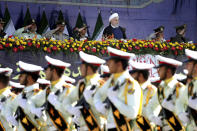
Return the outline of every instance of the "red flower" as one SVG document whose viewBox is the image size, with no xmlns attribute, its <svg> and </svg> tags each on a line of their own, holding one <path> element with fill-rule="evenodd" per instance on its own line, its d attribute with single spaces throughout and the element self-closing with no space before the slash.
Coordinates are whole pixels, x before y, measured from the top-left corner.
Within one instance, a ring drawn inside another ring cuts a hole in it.
<svg viewBox="0 0 197 131">
<path fill-rule="evenodd" d="M 96 48 L 92 48 L 92 52 L 96 53 L 94 52 L 96 52 Z"/>
<path fill-rule="evenodd" d="M 40 45 L 38 44 L 37 43 L 36 48 L 40 48 Z"/>
<path fill-rule="evenodd" d="M 0 44 L 0 50 L 4 49 L 3 48 L 2 44 L 1 46 Z"/>
<path fill-rule="evenodd" d="M 51 53 L 51 49 L 49 48 L 47 48 L 47 52 L 50 53 Z"/>
<path fill-rule="evenodd" d="M 145 44 L 144 48 L 148 48 L 147 44 L 146 46 Z"/>
<path fill-rule="evenodd" d="M 180 46 L 179 49 L 180 50 L 184 49 Z"/>
<path fill-rule="evenodd" d="M 13 52 L 17 52 L 18 50 L 18 48 L 14 47 L 13 50 Z"/>
<path fill-rule="evenodd" d="M 104 54 L 105 52 L 104 48 L 103 50 L 102 48 L 101 53 Z"/>
<path fill-rule="evenodd" d="M 155 47 L 155 51 L 158 51 L 160 49 L 157 47 Z"/>
<path fill-rule="evenodd" d="M 82 48 L 80 47 L 78 47 L 78 51 L 82 51 Z"/>
<path fill-rule="evenodd" d="M 135 38 L 133 38 L 132 41 L 135 42 L 138 40 Z"/>
<path fill-rule="evenodd" d="M 140 48 L 139 46 L 135 46 L 135 47 L 138 51 Z"/>
<path fill-rule="evenodd" d="M 28 42 L 28 46 L 32 46 L 32 43 L 30 42 Z"/>
<path fill-rule="evenodd" d="M 70 51 L 73 52 L 75 50 L 72 48 L 70 48 Z"/>
<path fill-rule="evenodd" d="M 66 46 L 62 45 L 60 46 L 63 48 Z"/>
<path fill-rule="evenodd" d="M 166 42 L 170 42 L 170 40 L 166 40 Z"/>
<path fill-rule="evenodd" d="M 90 50 L 90 47 L 89 46 L 85 49 Z"/>
<path fill-rule="evenodd" d="M 20 50 L 24 50 L 24 48 L 22 45 L 20 46 L 19 47 Z"/>
<path fill-rule="evenodd" d="M 11 35 L 7 38 L 12 38 L 14 36 L 12 35 Z"/>
<path fill-rule="evenodd" d="M 9 43 L 7 43 L 6 42 L 5 47 L 9 47 Z"/>
<path fill-rule="evenodd" d="M 177 49 L 174 53 L 176 55 L 178 55 Z"/>
<path fill-rule="evenodd" d="M 153 48 L 153 45 L 151 44 L 147 45 L 151 48 Z"/>
<path fill-rule="evenodd" d="M 53 45 L 52 50 L 56 51 L 58 49 L 56 48 L 58 47 L 54 46 Z"/>
<path fill-rule="evenodd" d="M 132 49 L 132 47 L 128 47 L 128 50 L 131 51 Z"/>
<path fill-rule="evenodd" d="M 176 48 L 174 46 L 170 49 L 175 50 L 176 50 Z"/>
</svg>

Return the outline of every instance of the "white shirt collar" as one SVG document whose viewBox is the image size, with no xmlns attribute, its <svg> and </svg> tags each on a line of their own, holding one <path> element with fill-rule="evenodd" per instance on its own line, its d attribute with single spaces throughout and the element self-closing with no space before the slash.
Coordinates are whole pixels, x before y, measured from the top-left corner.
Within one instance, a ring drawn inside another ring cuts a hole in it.
<svg viewBox="0 0 197 131">
<path fill-rule="evenodd" d="M 29 92 L 34 90 L 35 89 L 39 89 L 39 85 L 40 84 L 36 83 L 30 86 L 28 86 L 24 88 L 24 92 Z"/>
</svg>

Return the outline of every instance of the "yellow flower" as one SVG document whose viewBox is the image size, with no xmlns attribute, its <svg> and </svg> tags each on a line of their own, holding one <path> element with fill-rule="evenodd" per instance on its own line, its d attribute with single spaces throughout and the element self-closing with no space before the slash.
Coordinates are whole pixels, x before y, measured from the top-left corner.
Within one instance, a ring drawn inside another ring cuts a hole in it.
<svg viewBox="0 0 197 131">
<path fill-rule="evenodd" d="M 10 42 L 9 46 L 12 47 L 12 44 Z"/>
<path fill-rule="evenodd" d="M 195 46 L 193 44 L 192 49 L 195 49 Z"/>
<path fill-rule="evenodd" d="M 44 47 L 44 51 L 47 51 L 47 47 Z"/>
<path fill-rule="evenodd" d="M 67 47 L 70 47 L 68 44 Z"/>
</svg>

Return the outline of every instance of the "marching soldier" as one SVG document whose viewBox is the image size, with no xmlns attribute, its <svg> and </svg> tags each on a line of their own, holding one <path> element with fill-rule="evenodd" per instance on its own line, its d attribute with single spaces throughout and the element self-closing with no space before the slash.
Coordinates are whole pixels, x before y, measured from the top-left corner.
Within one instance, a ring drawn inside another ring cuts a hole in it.
<svg viewBox="0 0 197 131">
<path fill-rule="evenodd" d="M 35 118 L 40 118 L 42 115 L 42 108 L 35 106 L 38 104 L 43 104 L 44 101 L 41 99 L 38 101 L 32 101 L 32 97 L 38 94 L 39 92 L 39 84 L 36 82 L 40 76 L 39 75 L 40 71 L 44 69 L 43 68 L 39 66 L 19 61 L 19 67 L 21 71 L 17 74 L 20 74 L 19 79 L 20 84 L 25 86 L 24 90 L 18 95 L 16 104 L 15 105 L 15 114 L 17 121 L 18 119 L 19 124 L 17 127 L 18 130 L 36 130 L 40 128 L 40 125 L 37 124 L 37 119 Z"/>
<path fill-rule="evenodd" d="M 0 130 L 4 131 L 7 130 L 13 130 L 11 125 L 8 123 L 7 122 L 6 117 L 4 115 L 5 108 L 6 102 L 5 102 L 6 100 L 9 96 L 11 92 L 9 86 L 8 88 L 9 80 L 9 79 L 12 73 L 12 69 L 8 68 L 0 68 Z"/>
<path fill-rule="evenodd" d="M 65 77 L 63 75 L 66 68 L 70 66 L 70 64 L 57 59 L 52 58 L 48 56 L 45 56 L 45 58 L 48 64 L 46 68 L 45 69 L 46 76 L 46 80 L 48 80 L 52 83 L 51 84 L 50 88 L 46 89 L 47 104 L 46 109 L 48 118 L 47 121 L 47 129 L 45 130 L 56 130 L 54 129 L 63 130 L 71 130 L 69 129 L 73 127 L 70 126 L 71 119 L 71 116 L 66 112 L 64 112 L 64 106 L 62 103 L 64 99 L 67 99 L 67 97 L 74 88 L 71 84 L 67 84 L 66 81 Z"/>
<path fill-rule="evenodd" d="M 109 67 L 106 65 L 101 65 L 101 79 L 102 77 L 104 81 L 107 81 L 109 78 L 111 74 L 110 75 Z"/>
<path fill-rule="evenodd" d="M 37 31 L 37 27 L 36 23 L 34 19 L 32 19 L 32 20 L 28 22 L 28 25 L 24 27 L 17 30 L 16 31 L 14 34 L 14 36 L 16 36 L 20 38 L 22 37 L 28 39 L 35 39 L 33 38 L 37 39 L 41 39 L 43 37 L 41 35 L 36 32 Z"/>
<path fill-rule="evenodd" d="M 156 109 L 149 104 L 149 101 L 151 101 L 152 97 L 156 94 L 157 90 L 157 88 L 153 85 L 151 83 L 149 79 L 149 70 L 153 68 L 155 66 L 152 64 L 140 63 L 132 61 L 131 60 L 130 64 L 135 71 L 132 75 L 135 80 L 137 80 L 141 87 L 143 91 L 143 102 L 142 115 L 138 122 L 137 123 L 138 127 L 142 130 L 152 130 L 153 125 L 154 126 L 151 122 L 150 114 L 156 113 L 159 114 Z M 138 130 L 140 129 L 135 129 Z"/>
<path fill-rule="evenodd" d="M 50 86 L 50 81 L 47 81 L 49 80 L 39 78 L 37 81 L 37 82 L 39 85 L 39 89 L 44 90 Z"/>
<path fill-rule="evenodd" d="M 95 107 L 93 103 L 93 96 L 95 93 L 103 83 L 103 82 L 98 73 L 98 69 L 100 65 L 105 63 L 105 61 L 104 60 L 97 57 L 96 56 L 87 54 L 81 51 L 79 55 L 82 61 L 80 68 L 83 79 L 79 80 L 79 81 L 76 87 L 71 93 L 68 97 L 68 98 L 64 100 L 63 104 L 65 108 L 65 111 L 69 112 L 72 115 L 74 115 L 73 122 L 77 124 L 76 125 L 80 127 L 79 129 L 80 131 L 95 130 L 99 131 L 102 127 L 101 126 L 99 115 L 97 111 L 96 112 Z M 74 106 L 70 105 L 77 100 L 77 104 Z"/>
<path fill-rule="evenodd" d="M 132 126 L 130 128 L 130 122 L 132 123 L 137 117 L 137 116 L 141 114 L 143 96 L 142 91 L 137 81 L 132 78 L 129 73 L 127 69 L 129 59 L 135 55 L 130 53 L 125 52 L 109 47 L 108 46 L 108 51 L 110 55 L 110 57 L 107 62 L 111 75 L 110 77 L 101 88 L 98 89 L 98 90 L 94 96 L 94 103 L 97 110 L 99 112 L 105 116 L 107 117 L 107 124 L 106 126 L 108 131 L 113 130 L 119 130 L 130 131 Z"/>
<path fill-rule="evenodd" d="M 190 130 L 197 130 L 197 118 L 196 120 L 197 112 L 197 95 L 196 97 L 197 93 L 197 53 L 196 51 L 192 51 L 187 49 L 185 51 L 186 56 L 189 58 L 186 63 L 187 65 L 186 64 L 186 68 L 188 71 L 188 75 L 192 76 L 192 81 L 188 84 L 187 85 L 187 91 L 186 91 L 188 94 L 188 107 L 187 112 L 189 113 L 189 117 L 187 130 L 189 131 Z M 187 119 L 187 118 L 188 117 L 184 118 Z"/>
<path fill-rule="evenodd" d="M 158 88 L 157 95 L 153 96 L 152 100 L 150 102 L 151 106 L 155 107 L 157 110 L 161 110 L 159 114 L 156 114 L 152 113 L 151 120 L 157 125 L 157 129 L 161 131 L 161 128 L 166 131 L 171 130 L 184 130 L 184 126 L 186 126 L 185 120 L 183 119 L 185 114 L 187 102 L 187 96 L 185 92 L 185 87 L 182 83 L 178 82 L 176 78 L 174 77 L 177 67 L 183 65 L 181 64 L 183 63 L 173 59 L 160 56 L 157 56 L 158 62 L 159 60 L 159 65 L 155 68 L 158 68 L 158 72 L 161 82 Z"/>
<path fill-rule="evenodd" d="M 58 21 L 56 24 L 56 28 L 50 31 L 47 32 L 42 36 L 48 38 L 49 39 L 54 38 L 52 39 L 64 41 L 64 39 L 69 39 L 69 37 L 66 33 L 65 35 L 64 32 L 65 26 L 66 26 L 64 21 Z"/>
<path fill-rule="evenodd" d="M 4 22 L 2 18 L 0 18 L 0 38 L 4 38 L 6 35 L 7 34 L 3 31 L 5 22 Z"/>
<path fill-rule="evenodd" d="M 125 39 L 127 38 L 126 35 L 126 29 L 120 26 L 119 25 L 119 17 L 118 13 L 113 13 L 109 18 L 109 26 L 108 26 L 104 29 L 103 36 L 104 39 L 111 39 L 115 38 L 113 39 L 119 39 L 117 40 L 121 39 Z"/>
</svg>

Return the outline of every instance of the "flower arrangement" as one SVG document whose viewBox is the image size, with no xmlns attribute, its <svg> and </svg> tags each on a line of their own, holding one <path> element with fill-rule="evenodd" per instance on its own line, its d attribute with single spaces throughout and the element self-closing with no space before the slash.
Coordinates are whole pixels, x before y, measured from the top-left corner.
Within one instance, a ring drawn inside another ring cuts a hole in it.
<svg viewBox="0 0 197 131">
<path fill-rule="evenodd" d="M 184 54 L 184 49 L 188 48 L 186 49 L 196 50 L 196 48 L 195 44 L 185 43 L 171 43 L 170 41 L 162 42 L 158 42 L 147 40 L 140 40 L 136 39 L 126 40 L 117 40 L 95 41 L 78 41 L 71 38 L 69 40 L 65 39 L 64 41 L 53 40 L 51 39 L 49 40 L 44 38 L 42 39 L 27 39 L 15 37 L 10 37 L 6 39 L 0 39 L 0 50 L 4 50 L 16 52 L 23 51 L 43 51 L 49 53 L 54 53 L 62 51 L 62 52 L 69 53 L 78 53 L 79 51 L 83 51 L 92 54 L 103 55 L 108 53 L 107 51 L 107 47 L 110 46 L 126 52 L 129 52 L 137 54 L 156 54 L 167 55 L 171 54 L 176 55 L 180 55 Z"/>
</svg>

